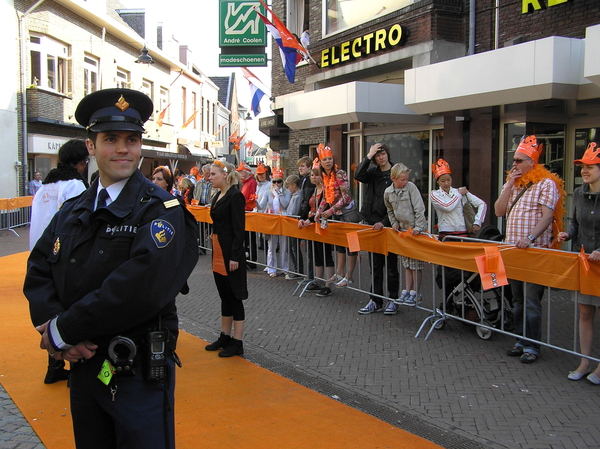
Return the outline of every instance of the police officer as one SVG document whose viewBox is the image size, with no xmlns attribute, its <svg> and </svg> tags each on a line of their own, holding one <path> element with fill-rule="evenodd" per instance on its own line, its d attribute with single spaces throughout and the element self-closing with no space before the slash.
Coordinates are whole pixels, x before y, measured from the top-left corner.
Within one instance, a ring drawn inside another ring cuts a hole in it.
<svg viewBox="0 0 600 449">
<path fill-rule="evenodd" d="M 178 322 L 175 299 L 197 262 L 197 223 L 175 198 L 146 179 L 138 169 L 141 152 L 143 125 L 153 111 L 152 101 L 143 93 L 126 89 L 107 89 L 88 94 L 78 106 L 74 117 L 88 130 L 87 149 L 96 158 L 100 177 L 81 195 L 65 202 L 31 252 L 24 287 L 33 323 L 42 335 L 41 347 L 56 359 L 68 360 L 73 363 L 70 379 L 72 414 L 76 446 L 80 448 L 174 448 L 174 426 L 175 348 L 178 332 Z"/>
</svg>

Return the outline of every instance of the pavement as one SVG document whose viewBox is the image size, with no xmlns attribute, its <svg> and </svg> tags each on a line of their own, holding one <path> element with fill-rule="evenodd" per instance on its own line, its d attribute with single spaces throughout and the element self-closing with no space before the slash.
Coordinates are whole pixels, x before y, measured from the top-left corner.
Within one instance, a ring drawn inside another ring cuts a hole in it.
<svg viewBox="0 0 600 449">
<path fill-rule="evenodd" d="M 414 337 L 429 312 L 416 308 L 403 307 L 397 315 L 387 316 L 382 314 L 360 315 L 356 312 L 369 300 L 365 293 L 346 289 L 334 289 L 332 297 L 320 298 L 310 294 L 293 295 L 297 281 L 286 281 L 282 275 L 272 279 L 259 269 L 248 272 L 250 298 L 246 301 L 245 359 L 309 388 L 447 448 L 600 448 L 600 421 L 597 416 L 599 388 L 586 381 L 570 382 L 565 376 L 578 365 L 577 357 L 552 348 L 544 348 L 540 359 L 532 365 L 525 365 L 504 353 L 514 342 L 512 338 L 495 332 L 489 341 L 478 338 L 473 326 L 451 321 L 441 330 L 435 330 L 429 340 Z M 190 295 L 178 297 L 180 328 L 207 341 L 215 339 L 220 329 L 220 306 L 210 267 L 210 256 L 203 255 L 190 278 Z M 43 448 L 6 393 L 0 390 L 0 448 Z M 574 338 L 574 308 L 565 291 L 553 291 L 550 300 L 545 302 L 545 323 L 550 325 L 553 343 L 568 348 Z M 7 232 L 0 233 L 0 257 L 27 250 L 27 228 L 18 228 L 19 238 Z M 426 270 L 423 282 L 424 302 L 434 301 L 434 286 L 430 272 Z M 367 273 L 366 254 L 361 254 L 362 272 Z M 363 289 L 369 282 L 363 278 Z"/>
</svg>

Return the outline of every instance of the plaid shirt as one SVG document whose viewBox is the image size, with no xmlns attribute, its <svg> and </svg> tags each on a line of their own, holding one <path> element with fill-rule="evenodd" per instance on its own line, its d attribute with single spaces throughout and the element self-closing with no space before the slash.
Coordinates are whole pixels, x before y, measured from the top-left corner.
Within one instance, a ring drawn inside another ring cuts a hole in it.
<svg viewBox="0 0 600 449">
<path fill-rule="evenodd" d="M 542 205 L 554 210 L 559 199 L 559 192 L 556 185 L 553 180 L 546 178 L 530 187 L 518 200 L 512 207 L 515 200 L 524 187 L 518 188 L 513 186 L 508 202 L 506 232 L 505 242 L 515 244 L 518 240 L 525 238 L 531 234 L 536 224 L 542 217 Z M 539 247 L 549 247 L 552 240 L 552 225 L 550 225 L 541 235 L 537 237 L 532 246 Z M 507 188 L 505 183 L 503 190 Z"/>
</svg>

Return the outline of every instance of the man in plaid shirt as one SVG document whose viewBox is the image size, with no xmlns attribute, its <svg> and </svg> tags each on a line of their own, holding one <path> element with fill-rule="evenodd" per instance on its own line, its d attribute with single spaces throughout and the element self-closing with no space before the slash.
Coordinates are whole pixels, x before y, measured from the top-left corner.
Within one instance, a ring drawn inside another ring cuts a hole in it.
<svg viewBox="0 0 600 449">
<path fill-rule="evenodd" d="M 560 193 L 553 176 L 543 165 L 538 165 L 538 160 L 542 150 L 542 145 L 538 145 L 535 136 L 528 136 L 523 139 L 514 155 L 512 168 L 509 172 L 500 196 L 495 205 L 496 216 L 506 216 L 506 242 L 514 244 L 518 248 L 523 249 L 531 246 L 538 247 L 550 247 L 552 242 L 552 226 L 555 210 L 560 199 Z M 541 341 L 542 319 L 542 309 L 541 302 L 545 289 L 543 285 L 529 283 L 525 286 L 523 281 L 510 280 L 514 306 L 515 332 L 537 341 Z M 518 339 L 514 347 L 507 351 L 508 356 L 520 356 L 520 361 L 527 364 L 535 362 L 540 353 L 540 345 L 523 339 Z M 526 335 L 523 334 L 523 307 L 526 307 Z"/>
</svg>

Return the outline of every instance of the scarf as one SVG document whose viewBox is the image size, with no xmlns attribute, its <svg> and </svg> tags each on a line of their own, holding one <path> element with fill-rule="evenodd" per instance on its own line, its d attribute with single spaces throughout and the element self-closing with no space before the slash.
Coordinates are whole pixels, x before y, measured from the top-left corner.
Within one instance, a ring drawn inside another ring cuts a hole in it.
<svg viewBox="0 0 600 449">
<path fill-rule="evenodd" d="M 322 170 L 323 183 L 325 194 L 326 202 L 332 207 L 335 203 L 335 193 L 337 180 L 336 182 L 336 175 L 337 167 L 335 165 L 328 176 L 324 170 Z"/>
</svg>

